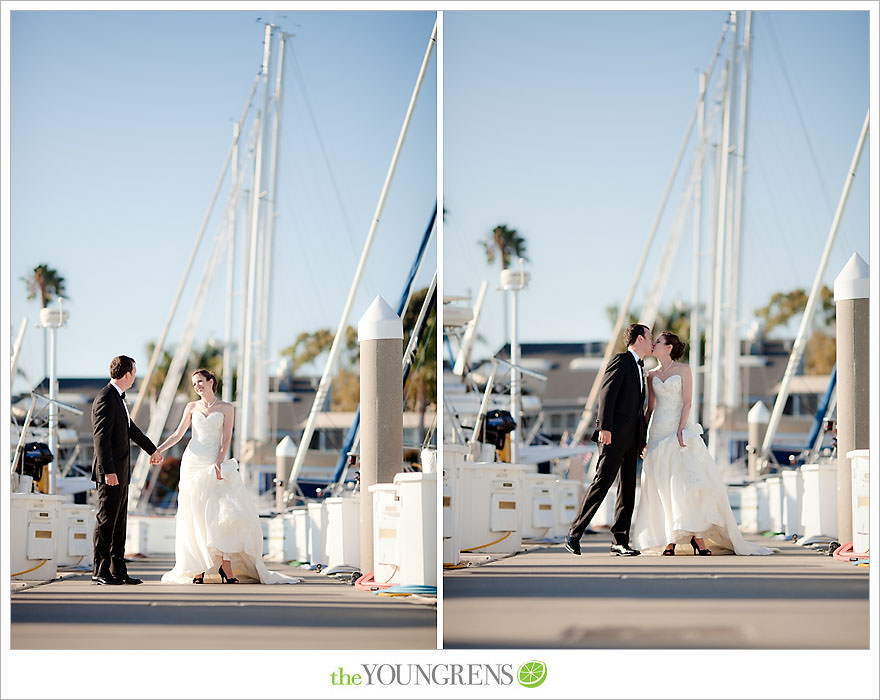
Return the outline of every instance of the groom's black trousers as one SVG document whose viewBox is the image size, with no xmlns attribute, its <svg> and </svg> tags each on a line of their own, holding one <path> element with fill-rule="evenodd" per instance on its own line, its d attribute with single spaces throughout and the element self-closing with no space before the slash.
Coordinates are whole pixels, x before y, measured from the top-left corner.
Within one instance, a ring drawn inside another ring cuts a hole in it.
<svg viewBox="0 0 880 700">
<path fill-rule="evenodd" d="M 124 558 L 129 484 L 112 486 L 102 482 L 97 484 L 98 506 L 94 536 L 94 563 L 93 574 L 96 576 L 124 578 L 128 575 Z"/>
<path fill-rule="evenodd" d="M 611 445 L 600 445 L 600 452 L 595 475 L 580 504 L 579 513 L 571 524 L 569 534 L 579 540 L 602 503 L 615 478 L 619 474 L 618 486 L 614 514 L 614 520 L 611 529 L 615 544 L 629 544 L 630 529 L 635 502 L 635 489 L 638 457 L 640 450 L 632 445 L 619 446 L 613 440 Z"/>
</svg>

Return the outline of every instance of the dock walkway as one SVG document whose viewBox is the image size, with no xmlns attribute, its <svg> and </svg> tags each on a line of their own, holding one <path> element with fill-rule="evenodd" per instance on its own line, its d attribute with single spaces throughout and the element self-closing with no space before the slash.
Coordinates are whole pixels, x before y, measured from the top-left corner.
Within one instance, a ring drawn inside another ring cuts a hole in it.
<svg viewBox="0 0 880 700">
<path fill-rule="evenodd" d="M 831 558 L 803 545 L 753 536 L 747 538 L 780 549 L 772 556 L 692 556 L 689 548 L 679 546 L 675 557 L 648 555 L 621 557 L 609 555 L 609 534 L 586 535 L 581 542 L 582 556 L 573 556 L 560 545 L 541 546 L 516 555 L 469 568 L 447 570 L 444 575 L 443 600 L 444 649 L 460 648 L 725 649 L 867 649 L 869 645 L 869 569 Z"/>
<path fill-rule="evenodd" d="M 93 586 L 89 572 L 60 572 L 57 580 L 37 585 L 11 581 L 11 649 L 436 649 L 436 597 L 381 597 L 317 572 L 266 562 L 269 567 L 304 579 L 297 585 L 219 585 L 166 585 L 159 582 L 162 573 L 173 567 L 172 557 L 132 560 L 128 565 L 129 574 L 145 582 L 135 586 Z"/>
</svg>

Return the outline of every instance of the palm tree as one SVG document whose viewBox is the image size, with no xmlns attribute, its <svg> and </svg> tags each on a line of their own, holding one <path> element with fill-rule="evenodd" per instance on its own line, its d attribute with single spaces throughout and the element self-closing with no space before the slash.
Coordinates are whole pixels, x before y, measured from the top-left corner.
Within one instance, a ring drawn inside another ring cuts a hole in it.
<svg viewBox="0 0 880 700">
<path fill-rule="evenodd" d="M 404 398 L 405 410 L 417 411 L 419 415 L 419 425 L 420 439 L 424 439 L 425 431 L 425 415 L 428 408 L 437 404 L 437 367 L 436 322 L 436 302 L 425 318 L 425 327 L 418 344 L 414 350 L 415 360 L 406 382 Z M 405 333 L 403 345 L 407 347 L 428 291 L 426 287 L 415 292 L 404 315 L 403 322 Z"/>
<path fill-rule="evenodd" d="M 303 331 L 298 335 L 293 344 L 281 350 L 280 354 L 289 358 L 294 372 L 318 358 L 324 353 L 330 351 L 336 333 L 330 328 L 321 328 L 312 333 Z M 355 365 L 359 356 L 359 348 L 356 329 L 352 326 L 348 326 L 345 331 L 343 361 L 344 365 L 351 367 Z"/>
<path fill-rule="evenodd" d="M 28 301 L 40 296 L 41 308 L 46 308 L 54 298 L 66 298 L 65 289 L 65 279 L 54 269 L 43 263 L 36 266 L 28 276 L 21 278 L 26 284 L 28 292 Z"/>
<path fill-rule="evenodd" d="M 485 240 L 478 242 L 485 250 L 488 264 L 494 264 L 497 255 L 503 269 L 507 269 L 513 257 L 527 259 L 525 239 L 515 229 L 509 228 L 505 223 L 495 227 Z"/>
<path fill-rule="evenodd" d="M 223 352 L 223 345 L 209 340 L 203 348 L 193 347 L 176 390 L 177 394 L 191 394 L 191 378 L 190 373 L 197 369 L 204 368 L 214 373 L 218 380 L 217 393 L 220 394 L 223 380 L 233 381 L 233 389 L 235 377 L 227 378 L 222 376 L 223 366 L 222 360 Z M 165 383 L 173 358 L 173 352 L 163 348 L 162 355 L 150 379 L 149 385 L 144 388 L 151 400 L 155 401 Z M 152 356 L 155 346 L 155 341 L 150 341 L 146 347 L 147 356 Z"/>
<path fill-rule="evenodd" d="M 56 298 L 66 298 L 65 287 L 65 279 L 53 268 L 43 262 L 35 267 L 29 275 L 20 279 L 25 282 L 28 293 L 27 300 L 33 300 L 39 296 L 41 308 L 46 308 L 51 301 Z M 43 347 L 43 375 L 48 376 L 48 365 L 46 335 L 44 328 Z"/>
<path fill-rule="evenodd" d="M 516 229 L 509 228 L 506 224 L 497 225 L 485 239 L 478 242 L 484 248 L 488 264 L 494 264 L 496 257 L 500 262 L 502 270 L 508 268 L 512 258 L 521 258 L 528 260 L 526 253 L 526 243 L 524 237 L 520 235 Z M 508 309 L 507 294 L 503 294 L 504 310 L 504 337 L 506 341 L 509 337 L 508 322 Z"/>
</svg>

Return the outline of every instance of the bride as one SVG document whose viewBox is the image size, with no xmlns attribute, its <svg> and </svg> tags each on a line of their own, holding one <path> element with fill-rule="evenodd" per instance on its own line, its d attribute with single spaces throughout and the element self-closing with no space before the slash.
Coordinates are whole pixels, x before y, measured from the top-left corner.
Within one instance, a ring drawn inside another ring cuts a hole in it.
<svg viewBox="0 0 880 700">
<path fill-rule="evenodd" d="M 191 424 L 192 436 L 181 459 L 178 504 L 175 533 L 175 567 L 161 576 L 161 583 L 204 583 L 206 574 L 219 574 L 222 583 L 256 582 L 263 583 L 300 583 L 301 579 L 268 570 L 262 560 L 262 533 L 255 505 L 240 476 L 236 459 L 224 460 L 231 442 L 234 410 L 232 404 L 220 400 L 216 395 L 216 377 L 207 369 L 198 369 L 191 376 L 194 390 L 202 399 L 188 403 L 176 431 L 161 444 L 161 452 L 179 442 Z"/>
<path fill-rule="evenodd" d="M 711 555 L 714 551 L 725 550 L 739 555 L 772 554 L 772 550 L 745 540 L 739 530 L 729 504 L 726 486 L 701 437 L 703 428 L 689 420 L 692 390 L 690 367 L 677 361 L 684 355 L 685 346 L 674 332 L 665 331 L 658 336 L 654 344 L 653 354 L 660 364 L 648 374 L 648 400 L 647 417 L 649 421 L 647 444 L 642 466 L 641 489 L 638 510 L 633 528 L 633 547 L 642 550 L 663 550 L 662 555 L 675 555 L 676 544 L 690 544 L 695 555 Z"/>
</svg>

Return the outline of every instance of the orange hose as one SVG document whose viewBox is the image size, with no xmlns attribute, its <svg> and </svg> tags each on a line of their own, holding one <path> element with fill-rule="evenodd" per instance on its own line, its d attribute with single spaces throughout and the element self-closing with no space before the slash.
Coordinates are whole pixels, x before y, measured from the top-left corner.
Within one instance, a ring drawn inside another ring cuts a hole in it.
<svg viewBox="0 0 880 700">
<path fill-rule="evenodd" d="M 513 531 L 508 531 L 500 538 L 492 542 L 486 544 L 465 549 L 462 549 L 461 552 L 468 553 L 472 553 L 476 550 L 491 546 L 499 543 L 511 535 Z"/>
<path fill-rule="evenodd" d="M 33 571 L 39 568 L 45 564 L 49 560 L 44 558 L 39 564 L 32 568 L 19 572 L 11 574 L 10 577 L 14 577 L 22 575 Z"/>
</svg>

